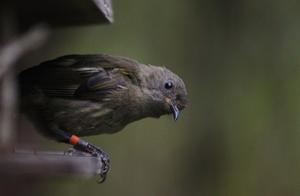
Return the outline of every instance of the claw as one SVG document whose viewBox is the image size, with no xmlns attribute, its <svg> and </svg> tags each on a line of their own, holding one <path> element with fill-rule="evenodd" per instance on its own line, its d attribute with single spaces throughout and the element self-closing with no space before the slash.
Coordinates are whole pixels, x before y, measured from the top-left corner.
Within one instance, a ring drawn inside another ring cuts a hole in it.
<svg viewBox="0 0 300 196">
<path fill-rule="evenodd" d="M 100 180 L 97 181 L 100 183 L 105 182 L 106 176 L 110 168 L 110 160 L 108 155 L 100 148 L 85 141 L 74 135 L 73 134 L 70 138 L 70 143 L 73 144 L 74 148 L 80 151 L 82 151 L 88 153 L 97 158 L 101 161 L 101 169 L 99 173 L 98 173 L 100 177 Z"/>
<path fill-rule="evenodd" d="M 101 184 L 102 183 L 106 180 L 106 173 L 105 175 L 101 174 L 100 175 L 100 179 L 97 180 L 97 183 Z"/>
<path fill-rule="evenodd" d="M 106 176 L 110 168 L 110 161 L 109 157 L 103 150 L 98 147 L 95 146 L 91 144 L 88 144 L 87 149 L 88 152 L 94 156 L 100 159 L 102 163 L 101 170 L 99 174 L 100 178 L 101 179 L 97 180 L 98 183 L 102 183 L 106 180 Z"/>
</svg>

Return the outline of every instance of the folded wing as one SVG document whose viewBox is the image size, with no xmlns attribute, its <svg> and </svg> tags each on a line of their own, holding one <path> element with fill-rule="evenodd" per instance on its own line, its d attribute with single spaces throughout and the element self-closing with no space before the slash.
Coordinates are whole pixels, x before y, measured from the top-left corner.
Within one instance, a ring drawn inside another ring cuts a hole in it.
<svg viewBox="0 0 300 196">
<path fill-rule="evenodd" d="M 39 65 L 26 70 L 21 73 L 19 77 L 20 84 L 22 89 L 22 93 L 26 93 L 26 91 L 32 91 L 33 88 L 43 92 L 47 96 L 64 98 L 83 99 L 105 99 L 113 91 L 126 89 L 128 82 L 135 85 L 139 85 L 139 80 L 136 74 L 139 68 L 138 62 L 127 58 L 99 54 L 101 55 L 71 55 L 60 57 L 56 59 L 42 63 Z"/>
</svg>

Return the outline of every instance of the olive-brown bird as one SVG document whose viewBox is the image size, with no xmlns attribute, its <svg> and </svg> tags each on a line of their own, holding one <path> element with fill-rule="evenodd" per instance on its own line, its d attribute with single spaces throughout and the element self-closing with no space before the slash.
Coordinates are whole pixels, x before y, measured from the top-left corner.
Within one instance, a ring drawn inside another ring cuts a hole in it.
<svg viewBox="0 0 300 196">
<path fill-rule="evenodd" d="M 59 141 L 72 144 L 74 148 L 91 154 L 100 158 L 103 163 L 102 171 L 100 175 L 104 180 L 109 168 L 109 159 L 106 153 L 99 148 L 79 138 L 79 136 L 86 136 L 104 133 L 114 133 L 121 130 L 129 123 L 147 117 L 159 117 L 165 114 L 172 114 L 174 119 L 177 120 L 179 113 L 186 105 L 186 98 L 187 94 L 184 82 L 176 75 L 166 68 L 150 65 L 145 65 L 129 58 L 100 54 L 95 55 L 71 55 L 63 56 L 53 60 L 47 61 L 24 71 L 19 76 L 19 82 L 21 98 L 21 109 L 34 123 L 40 132 Z"/>
</svg>

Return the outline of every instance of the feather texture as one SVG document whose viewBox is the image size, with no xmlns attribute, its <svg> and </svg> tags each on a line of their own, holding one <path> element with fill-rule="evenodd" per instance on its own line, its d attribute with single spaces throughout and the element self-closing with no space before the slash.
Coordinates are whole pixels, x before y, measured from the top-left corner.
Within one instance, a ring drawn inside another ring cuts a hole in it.
<svg viewBox="0 0 300 196">
<path fill-rule="evenodd" d="M 41 132 L 57 139 L 57 129 L 73 134 L 81 136 L 93 135 L 103 133 L 113 133 L 121 130 L 128 124 L 134 121 L 147 117 L 160 117 L 161 115 L 171 113 L 170 104 L 174 107 L 183 105 L 178 109 L 183 109 L 185 103 L 186 91 L 183 81 L 176 75 L 165 68 L 154 66 L 150 66 L 139 63 L 137 61 L 122 57 L 99 54 L 97 55 L 69 55 L 45 62 L 24 71 L 19 76 L 19 84 L 21 92 L 21 109 L 35 124 Z M 165 88 L 165 82 L 173 83 L 174 88 L 170 89 Z"/>
<path fill-rule="evenodd" d="M 49 61 L 45 62 L 39 65 L 24 71 L 20 76 L 20 83 L 24 86 L 34 86 L 41 90 L 45 95 L 53 97 L 66 98 L 91 99 L 95 99 L 99 100 L 107 98 L 111 91 L 118 90 L 126 88 L 126 82 L 128 81 L 137 86 L 139 80 L 137 74 L 138 68 L 138 64 L 136 61 L 122 57 L 115 57 L 108 55 L 68 55 Z"/>
</svg>

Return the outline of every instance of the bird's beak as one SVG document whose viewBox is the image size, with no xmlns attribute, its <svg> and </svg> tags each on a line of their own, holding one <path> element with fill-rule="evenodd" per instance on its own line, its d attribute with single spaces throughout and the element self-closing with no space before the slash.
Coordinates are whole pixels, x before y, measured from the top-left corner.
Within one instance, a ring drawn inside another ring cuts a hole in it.
<svg viewBox="0 0 300 196">
<path fill-rule="evenodd" d="M 177 106 L 170 98 L 166 98 L 166 102 L 168 103 L 173 116 L 173 119 L 176 121 L 178 119 L 180 111 Z"/>
</svg>

